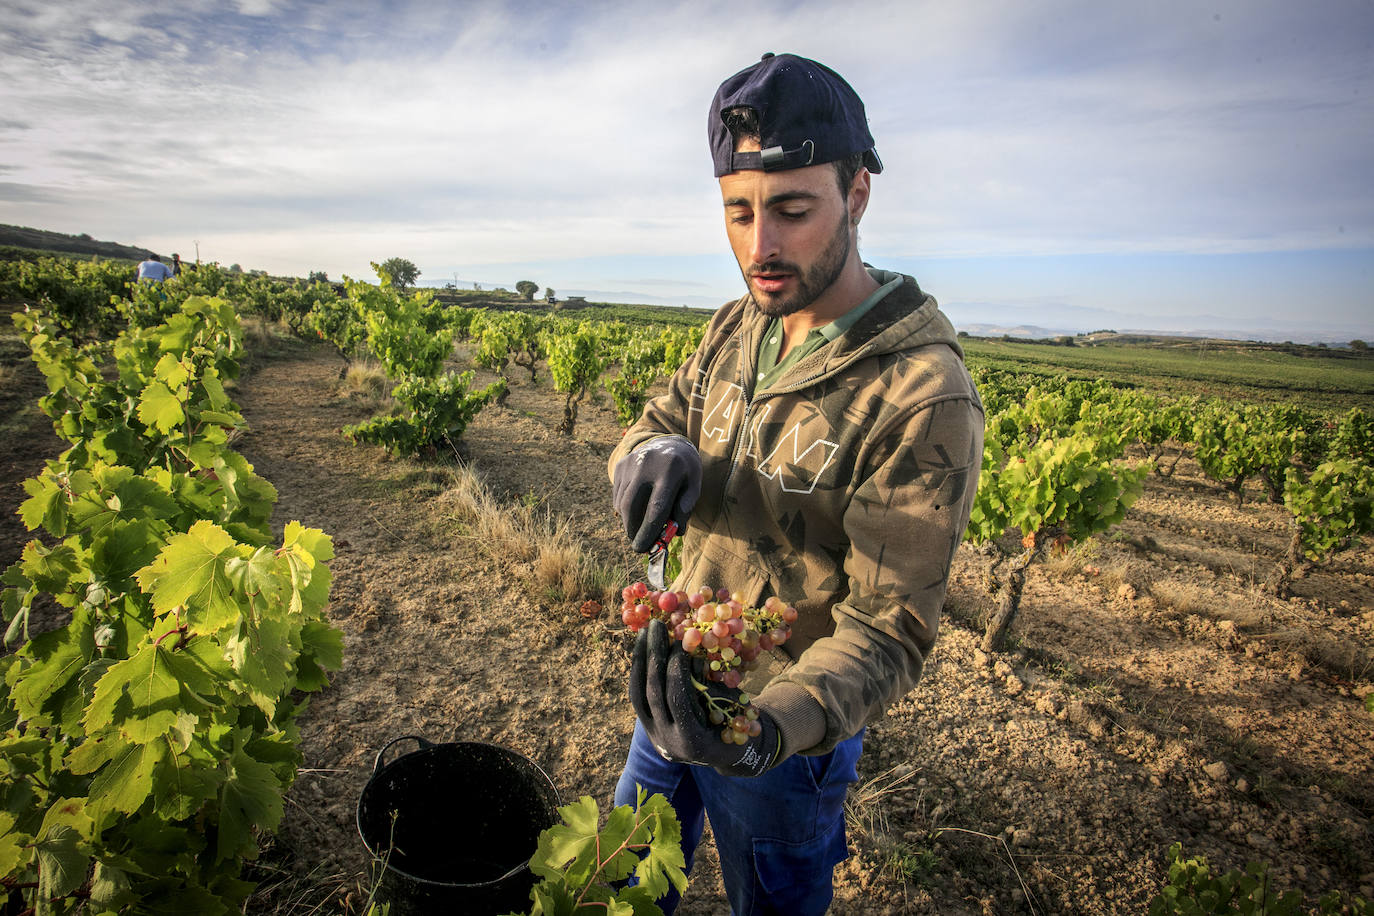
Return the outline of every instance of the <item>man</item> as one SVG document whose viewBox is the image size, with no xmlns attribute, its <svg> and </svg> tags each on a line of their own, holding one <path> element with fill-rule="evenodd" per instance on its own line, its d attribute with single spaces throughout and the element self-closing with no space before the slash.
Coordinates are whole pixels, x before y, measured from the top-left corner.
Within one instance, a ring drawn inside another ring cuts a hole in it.
<svg viewBox="0 0 1374 916">
<path fill-rule="evenodd" d="M 159 283 L 173 276 L 172 271 L 162 262 L 157 254 L 150 254 L 149 258 L 137 264 L 137 279 L 141 282 Z"/>
<path fill-rule="evenodd" d="M 772 594 L 800 610 L 792 636 L 746 683 L 763 728 L 742 747 L 724 744 L 702 713 L 686 657 L 657 620 L 638 635 L 629 686 L 638 720 L 615 802 L 633 803 L 636 783 L 667 796 L 679 814 L 688 866 L 709 814 L 733 913 L 824 913 L 832 898 L 832 868 L 846 857 L 843 804 L 860 753 L 864 726 L 913 687 L 934 642 L 950 564 L 967 523 L 982 460 L 983 412 L 950 323 L 911 277 L 865 267 L 857 251 L 857 228 L 869 204 L 872 175 L 882 170 L 859 97 L 837 73 L 803 57 L 771 54 L 722 83 L 712 103 L 707 130 L 729 238 L 749 293 L 715 313 L 699 348 L 623 438 L 609 460 L 615 506 L 636 551 L 647 551 L 671 519 L 684 530 L 683 567 L 672 588 L 727 587 L 755 606 Z"/>
</svg>

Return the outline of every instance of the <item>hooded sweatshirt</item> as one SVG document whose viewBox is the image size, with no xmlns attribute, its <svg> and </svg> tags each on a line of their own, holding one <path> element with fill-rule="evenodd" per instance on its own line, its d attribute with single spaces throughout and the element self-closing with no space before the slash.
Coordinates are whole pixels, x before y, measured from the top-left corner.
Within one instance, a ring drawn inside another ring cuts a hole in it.
<svg viewBox="0 0 1374 916">
<path fill-rule="evenodd" d="M 984 412 L 951 323 L 910 276 L 842 335 L 802 359 L 764 390 L 755 390 L 759 344 L 769 322 L 748 295 L 716 311 L 695 354 L 670 378 L 668 393 L 652 399 L 609 458 L 608 469 L 644 442 L 662 435 L 684 435 L 702 458 L 702 490 L 684 533 L 682 570 L 670 588 L 691 592 L 704 585 L 740 592 L 748 605 L 775 594 L 800 612 L 789 639 L 743 685 L 774 720 L 783 741 L 777 761 L 793 753 L 822 754 L 857 732 L 915 686 L 936 637 L 950 564 L 968 522 L 983 455 Z M 869 269 L 880 285 L 902 275 Z"/>
</svg>

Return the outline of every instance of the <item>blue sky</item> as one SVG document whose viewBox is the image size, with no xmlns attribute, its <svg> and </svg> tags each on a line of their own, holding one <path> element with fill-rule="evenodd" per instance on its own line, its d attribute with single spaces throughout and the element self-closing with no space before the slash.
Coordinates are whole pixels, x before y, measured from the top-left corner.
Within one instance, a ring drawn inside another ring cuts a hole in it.
<svg viewBox="0 0 1374 916">
<path fill-rule="evenodd" d="M 885 171 L 877 177 L 860 244 L 870 263 L 913 273 L 958 323 L 1031 324 L 1053 329 L 1225 330 L 1242 337 L 1336 340 L 1374 336 L 1374 1 L 1101 2 L 1074 0 L 864 3 L 597 3 L 123 2 L 0 0 L 0 221 L 93 236 L 285 274 L 370 277 L 368 261 L 407 256 L 422 269 L 422 282 L 513 286 L 517 279 L 600 298 L 714 306 L 743 290 L 728 250 L 705 138 L 706 108 L 718 82 L 770 50 L 811 56 L 839 70 L 864 98 Z"/>
</svg>

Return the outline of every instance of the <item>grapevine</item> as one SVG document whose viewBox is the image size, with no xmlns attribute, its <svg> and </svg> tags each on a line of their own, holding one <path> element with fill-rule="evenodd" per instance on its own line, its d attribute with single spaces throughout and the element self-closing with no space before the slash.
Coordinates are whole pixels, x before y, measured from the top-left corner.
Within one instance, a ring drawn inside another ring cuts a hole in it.
<svg viewBox="0 0 1374 916">
<path fill-rule="evenodd" d="M 6 644 L 23 641 L 0 661 L 0 885 L 19 912 L 241 912 L 251 885 L 240 879 L 243 861 L 257 856 L 260 835 L 277 828 L 300 758 L 295 721 L 307 693 L 321 689 L 341 662 L 342 636 L 325 618 L 333 550 L 327 534 L 287 522 L 278 545 L 269 522 L 276 493 L 227 442 L 245 424 L 221 382 L 236 375 L 242 335 L 233 307 L 225 301 L 191 296 L 163 325 L 128 328 L 110 346 L 77 348 L 40 312 L 14 316 L 51 391 L 39 404 L 71 447 L 28 482 L 20 516 L 28 529 L 40 532 L 0 578 L 0 612 Z M 70 609 L 69 623 L 29 637 L 29 613 L 40 601 Z"/>
<path fill-rule="evenodd" d="M 788 641 L 799 612 L 774 595 L 766 599 L 760 608 L 748 605 L 741 593 L 704 586 L 693 592 L 651 589 L 646 583 L 636 582 L 622 589 L 622 620 L 631 631 L 638 632 L 654 618 L 664 622 L 672 639 L 679 642 L 707 682 L 692 678 L 713 725 L 722 726 L 721 741 L 742 745 L 762 731 L 749 694 L 738 690 L 745 674 L 756 667 L 761 654 Z M 719 684 L 726 692 L 711 687 Z"/>
</svg>

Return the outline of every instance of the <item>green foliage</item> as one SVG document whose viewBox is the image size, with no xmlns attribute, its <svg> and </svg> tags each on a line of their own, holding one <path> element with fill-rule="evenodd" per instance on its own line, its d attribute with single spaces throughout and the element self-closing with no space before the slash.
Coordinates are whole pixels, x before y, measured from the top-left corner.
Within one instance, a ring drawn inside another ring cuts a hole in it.
<svg viewBox="0 0 1374 916">
<path fill-rule="evenodd" d="M 600 327 L 584 321 L 571 331 L 550 334 L 547 340 L 548 353 L 547 358 L 555 389 L 566 394 L 564 419 L 558 430 L 565 435 L 572 435 L 576 421 L 578 404 L 605 369 L 609 359 Z"/>
<path fill-rule="evenodd" d="M 1360 537 L 1374 530 L 1374 467 L 1351 459 L 1340 459 L 1319 464 L 1308 476 L 1293 468 L 1288 468 L 1284 498 L 1297 530 L 1297 546 L 1302 555 L 1314 562 L 1324 562 L 1333 554 L 1350 546 Z"/>
<path fill-rule="evenodd" d="M 473 351 L 473 360 L 476 365 L 494 372 L 504 377 L 506 368 L 511 360 L 511 341 L 502 328 L 494 324 L 487 324 L 476 339 L 476 345 Z"/>
<path fill-rule="evenodd" d="M 520 280 L 515 285 L 515 289 L 518 294 L 527 301 L 532 301 L 539 288 L 538 284 L 527 280 Z"/>
<path fill-rule="evenodd" d="M 0 299 L 24 300 L 38 305 L 50 314 L 64 333 L 81 337 L 100 337 L 113 333 L 119 315 L 110 300 L 122 297 L 127 286 L 134 283 L 136 272 L 128 263 L 45 257 L 39 259 L 0 262 Z"/>
<path fill-rule="evenodd" d="M 459 306 L 449 306 L 444 313 L 447 326 L 453 331 L 455 338 L 463 340 L 469 339 L 472 335 L 472 329 L 474 325 L 485 313 L 484 309 Z"/>
<path fill-rule="evenodd" d="M 1234 869 L 1221 874 L 1215 873 L 1204 856 L 1183 857 L 1181 844 L 1175 843 L 1169 849 L 1169 873 L 1167 886 L 1150 901 L 1149 916 L 1303 916 L 1308 913 L 1360 916 L 1371 913 L 1370 905 L 1361 898 L 1334 891 L 1319 897 L 1315 911 L 1306 905 L 1302 892 L 1294 890 L 1279 892 L 1273 887 L 1267 864 L 1250 861 L 1244 872 Z"/>
<path fill-rule="evenodd" d="M 664 338 L 637 337 L 632 338 L 619 351 L 620 372 L 603 383 L 611 395 L 619 423 L 627 428 L 638 420 L 649 397 L 649 390 L 661 371 L 664 363 Z"/>
<path fill-rule="evenodd" d="M 367 330 L 368 348 L 382 362 L 388 376 L 397 383 L 391 394 L 399 406 L 393 413 L 343 428 L 344 435 L 352 441 L 383 445 L 391 453 L 401 455 L 433 454 L 446 443 L 451 449 L 476 414 L 492 400 L 503 397 L 507 389 L 503 378 L 477 393 L 469 392 L 473 372 L 438 374 L 452 350 L 455 310 L 444 310 L 427 290 L 405 297 L 397 293 L 384 266 L 374 265 L 381 281 L 377 286 L 345 279 L 349 299 Z M 492 337 L 486 359 L 499 362 L 499 341 Z M 463 322 L 470 325 L 477 316 L 465 313 Z"/>
<path fill-rule="evenodd" d="M 82 468 L 97 462 L 131 467 L 140 473 L 155 468 L 178 471 L 188 462 L 203 462 L 210 473 L 225 476 L 224 486 L 230 488 L 230 503 L 237 510 L 262 504 L 237 493 L 238 459 L 219 456 L 231 431 L 244 425 L 223 388 L 223 381 L 237 376 L 243 336 L 232 307 L 221 299 L 189 298 L 180 312 L 160 326 L 128 329 L 112 345 L 79 347 L 57 334 L 42 314 L 15 314 L 14 321 L 27 338 L 35 362 L 46 378 L 50 393 L 40 400 L 40 407 L 54 422 L 54 432 L 73 445 L 66 461 Z M 97 359 L 112 352 L 114 373 L 103 371 Z M 218 456 L 225 466 L 214 464 Z"/>
<path fill-rule="evenodd" d="M 674 326 L 665 327 L 659 334 L 663 349 L 662 366 L 665 375 L 671 376 L 695 351 L 704 337 L 706 325 L 703 323 L 693 326 L 680 327 Z"/>
<path fill-rule="evenodd" d="M 376 270 L 390 280 L 392 284 L 403 290 L 415 284 L 418 279 L 420 272 L 414 263 L 407 259 L 398 257 L 392 257 L 384 261 L 379 265 L 373 265 Z"/>
<path fill-rule="evenodd" d="M 983 643 L 984 652 L 999 650 L 1018 610 L 1026 569 L 1047 548 L 1061 550 L 1118 524 L 1141 493 L 1152 463 L 1144 462 L 1131 466 L 1121 461 L 1124 434 L 1106 405 L 1111 393 L 1091 389 L 1046 396 L 1031 389 L 1023 402 L 987 419 L 980 481 L 965 536 L 997 557 L 989 571 L 989 586 L 1000 593 L 998 609 L 988 622 Z M 1021 532 L 1023 552 L 999 574 L 995 571 L 1008 560 L 1000 541 L 1008 530 L 1014 528 Z"/>
<path fill-rule="evenodd" d="M 1201 408 L 1200 399 L 1189 396 L 1174 398 L 1134 391 L 1118 391 L 1114 399 L 1118 419 L 1126 440 L 1133 440 L 1143 447 L 1151 458 L 1161 458 L 1168 443 L 1173 442 L 1179 448 L 1192 441 L 1193 420 Z M 1171 475 L 1173 464 L 1167 471 L 1157 463 L 1156 469 L 1163 476 Z"/>
<path fill-rule="evenodd" d="M 1235 495 L 1238 504 L 1242 503 L 1244 484 L 1252 477 L 1261 476 L 1266 483 L 1272 501 L 1282 499 L 1282 486 L 1288 469 L 1309 452 L 1308 439 L 1313 420 L 1310 416 L 1293 408 L 1227 404 L 1223 402 L 1211 402 L 1196 417 L 1193 430 L 1194 456 L 1205 473 L 1222 484 Z"/>
<path fill-rule="evenodd" d="M 674 887 L 680 894 L 687 886 L 681 842 L 681 829 L 674 810 L 663 795 L 648 796 L 643 787 L 638 787 L 636 806 L 623 805 L 612 809 L 604 827 L 598 830 L 599 808 L 589 795 L 558 809 L 563 823 L 544 830 L 529 865 L 540 882 L 533 888 L 531 916 L 583 916 L 587 914 L 614 914 L 618 916 L 662 916 L 656 902 Z M 619 886 L 632 876 L 638 881 L 634 886 Z"/>
<path fill-rule="evenodd" d="M 1367 464 L 1374 464 L 1374 417 L 1359 407 L 1352 409 L 1340 418 L 1327 446 L 1327 457 L 1334 459 L 1348 458 Z"/>
<path fill-rule="evenodd" d="M 461 437 L 467 426 L 480 410 L 506 390 L 506 382 L 500 379 L 478 392 L 468 392 L 474 373 L 469 371 L 461 373 L 448 372 L 436 378 L 409 376 L 396 386 L 392 394 L 404 411 L 397 415 L 378 417 L 344 428 L 344 435 L 352 441 L 383 445 L 391 454 L 406 455 L 432 453 L 442 445 L 453 446 Z"/>
<path fill-rule="evenodd" d="M 441 307 L 434 301 L 432 291 L 419 291 L 405 298 L 394 287 L 385 267 L 374 264 L 380 282 L 376 285 L 345 279 L 348 296 L 354 303 L 366 326 L 368 350 L 381 361 L 389 377 L 398 379 L 409 376 L 432 378 L 438 375 L 444 360 L 452 353 L 452 335 Z"/>
<path fill-rule="evenodd" d="M 1118 524 L 1143 490 L 1143 480 L 1151 468 L 1147 462 L 1127 467 L 1102 454 L 1098 441 L 1078 434 L 1058 439 L 1041 439 L 1030 445 L 1015 441 L 1003 445 L 992 434 L 985 439 L 985 451 L 979 486 L 968 529 L 968 537 L 975 545 L 998 538 L 1009 528 L 1018 528 L 1025 537 L 1038 533 L 1067 539 L 1067 543 L 1078 542 Z"/>
<path fill-rule="evenodd" d="M 304 320 L 304 326 L 322 340 L 332 345 L 345 361 L 345 369 L 358 354 L 366 339 L 367 330 L 358 302 L 352 296 L 344 297 L 323 298 L 316 301 Z"/>
<path fill-rule="evenodd" d="M 513 312 L 503 315 L 503 328 L 509 339 L 510 343 L 512 361 L 529 371 L 531 383 L 537 380 L 537 363 L 546 357 L 546 345 L 547 331 L 550 326 L 547 318 L 534 316 L 526 313 Z"/>
<path fill-rule="evenodd" d="M 334 288 L 325 281 L 280 280 L 255 276 L 242 281 L 231 294 L 238 300 L 240 315 L 259 315 L 270 321 L 285 323 L 298 334 L 306 329 L 308 317 L 320 301 L 338 298 Z"/>
<path fill-rule="evenodd" d="M 245 424 L 220 382 L 235 375 L 241 335 L 231 305 L 194 296 L 162 326 L 127 329 L 111 346 L 79 348 L 60 336 L 42 313 L 15 316 L 50 387 L 41 405 L 71 447 L 26 484 L 20 515 L 28 529 L 43 531 L 1 577 L 5 642 L 25 641 L 0 663 L 0 879 L 40 912 L 70 912 L 84 899 L 94 911 L 239 913 L 252 885 L 239 879 L 243 860 L 257 856 L 258 835 L 278 826 L 284 794 L 300 762 L 294 721 L 303 701 L 296 694 L 320 689 L 341 659 L 341 635 L 325 619 L 332 551 L 328 536 L 291 521 L 276 547 L 268 522 L 275 493 L 226 442 Z M 70 609 L 70 623 L 28 640 L 27 617 L 40 599 Z"/>
</svg>

